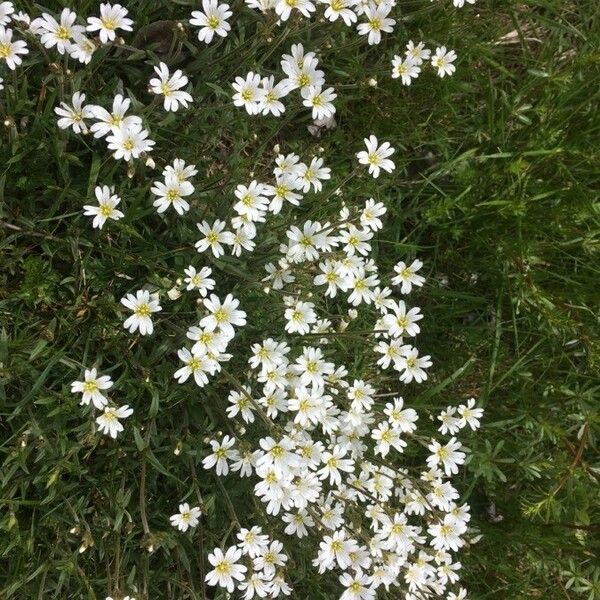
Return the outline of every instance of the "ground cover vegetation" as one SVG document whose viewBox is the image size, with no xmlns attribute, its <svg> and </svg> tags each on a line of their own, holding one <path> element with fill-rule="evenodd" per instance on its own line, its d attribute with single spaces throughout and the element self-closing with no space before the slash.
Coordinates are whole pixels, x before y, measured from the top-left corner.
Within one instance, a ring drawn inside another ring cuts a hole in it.
<svg viewBox="0 0 600 600">
<path fill-rule="evenodd" d="M 600 598 L 598 470 L 598 259 L 600 226 L 598 133 L 600 12 L 595 2 L 417 0 L 373 3 L 344 1 L 170 2 L 23 2 L 0 2 L 0 158 L 0 598 L 254 598 Z"/>
</svg>

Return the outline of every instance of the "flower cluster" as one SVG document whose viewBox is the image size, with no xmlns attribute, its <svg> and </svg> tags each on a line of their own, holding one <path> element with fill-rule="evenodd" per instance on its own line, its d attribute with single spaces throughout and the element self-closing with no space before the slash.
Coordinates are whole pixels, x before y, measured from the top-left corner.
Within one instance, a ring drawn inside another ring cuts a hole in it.
<svg viewBox="0 0 600 600">
<path fill-rule="evenodd" d="M 430 61 L 431 66 L 437 69 L 437 75 L 442 78 L 447 75 L 450 76 L 455 72 L 456 68 L 453 64 L 457 57 L 456 53 L 452 50 L 447 50 L 445 46 L 436 48 L 435 54 L 431 57 L 431 50 L 426 48 L 424 42 L 419 42 L 416 46 L 411 39 L 407 44 L 404 58 L 396 54 L 392 61 L 392 78 L 401 78 L 402 84 L 407 86 L 411 84 L 412 80 L 417 78 L 421 72 L 421 67 L 425 61 Z"/>
<path fill-rule="evenodd" d="M 176 354 L 183 365 L 173 370 L 176 382 L 205 388 L 218 373 L 230 383 L 223 400 L 229 431 L 208 439 L 201 465 L 221 478 L 233 473 L 251 480 L 256 498 L 281 538 L 306 538 L 318 573 L 334 575 L 340 583 L 342 600 L 372 600 L 380 590 L 393 588 L 407 600 L 439 597 L 464 598 L 467 592 L 458 587 L 460 564 L 456 554 L 471 538 L 470 515 L 451 479 L 466 461 L 466 451 L 457 437 L 463 429 L 477 429 L 483 412 L 473 399 L 429 417 L 442 423 L 435 437 L 416 432 L 420 416 L 410 402 L 410 386 L 426 381 L 432 360 L 415 346 L 424 313 L 406 297 L 425 285 L 420 259 L 398 261 L 390 274 L 376 265 L 375 236 L 382 228 L 387 205 L 372 198 L 349 201 L 322 216 L 307 210 L 302 218 L 285 219 L 311 194 L 319 194 L 333 174 L 322 157 L 283 152 L 277 146 L 273 167 L 267 175 L 250 174 L 229 190 L 227 217 L 219 219 L 209 206 L 199 218 L 195 251 L 213 266 L 189 264 L 168 297 L 176 301 L 182 289 L 194 296 L 198 312 Z M 107 105 L 86 104 L 86 94 L 78 89 L 55 109 L 59 128 L 106 141 L 106 150 L 116 159 L 131 162 L 142 158 L 151 170 L 157 165 L 147 155 L 155 146 L 147 121 L 160 101 L 165 111 L 175 112 L 192 104 L 194 85 L 183 72 L 159 62 L 147 87 L 154 100 L 140 115 L 128 114 L 133 100 L 118 92 Z M 119 4 L 100 4 L 99 15 L 82 20 L 67 7 L 56 18 L 46 12 L 32 20 L 4 1 L 0 5 L 0 56 L 13 71 L 29 51 L 24 41 L 14 41 L 10 22 L 36 36 L 43 48 L 88 65 L 98 47 L 118 43 L 117 31 L 133 31 L 127 9 Z M 327 85 L 316 54 L 296 43 L 281 59 L 282 79 L 251 72 L 234 80 L 232 102 L 252 115 L 281 116 L 287 108 L 282 100 L 296 90 L 317 123 L 334 118 L 336 91 Z M 293 591 L 283 575 L 289 559 L 282 542 L 256 526 L 245 530 L 236 519 L 237 543 L 211 551 L 206 583 L 242 593 L 245 598 L 289 596 Z M 276 332 L 252 337 L 250 344 L 241 344 L 238 336 L 249 319 L 243 296 L 222 289 L 217 275 L 225 253 L 238 257 L 259 248 L 267 221 L 279 218 L 266 252 L 255 257 L 265 272 L 258 275 Z M 151 185 L 152 204 L 165 220 L 194 214 L 196 165 L 171 157 Z M 373 45 L 394 28 L 394 1 L 323 0 L 325 19 L 352 25 Z M 120 421 L 134 413 L 128 405 L 113 407 L 104 392 L 113 386 L 112 379 L 92 368 L 70 386 L 72 393 L 81 394 L 81 404 L 103 411 L 95 420 L 100 431 L 115 439 L 124 428 Z M 407 86 L 420 72 L 420 66 L 428 60 L 441 77 L 454 74 L 456 54 L 442 46 L 434 52 L 410 40 L 404 58 L 395 56 L 393 74 Z M 131 312 L 122 324 L 130 334 L 154 334 L 153 316 L 162 310 L 158 287 L 127 293 L 119 303 Z M 202 0 L 202 10 L 193 11 L 189 22 L 206 45 L 230 33 L 231 6 L 214 0 Z M 354 155 L 374 179 L 395 169 L 393 146 L 371 134 Z M 114 186 L 95 186 L 96 203 L 82 207 L 95 229 L 127 217 Z M 318 8 L 311 0 L 245 0 L 250 8 L 274 12 L 282 23 L 296 13 L 311 18 Z M 182 502 L 169 521 L 182 534 L 198 526 L 204 508 Z M 249 364 L 245 372 L 226 370 L 235 353 Z M 344 352 L 346 342 L 360 344 L 354 359 Z"/>
<path fill-rule="evenodd" d="M 106 434 L 115 439 L 119 433 L 123 431 L 123 427 L 119 420 L 126 418 L 133 414 L 133 410 L 127 405 L 116 407 L 109 406 L 109 399 L 101 392 L 114 386 L 110 376 L 99 376 L 96 367 L 89 370 L 85 368 L 83 381 L 76 381 L 71 384 L 71 393 L 79 393 L 82 395 L 80 404 L 89 406 L 91 402 L 94 408 L 104 412 L 96 418 L 96 422 L 101 432 Z"/>
</svg>

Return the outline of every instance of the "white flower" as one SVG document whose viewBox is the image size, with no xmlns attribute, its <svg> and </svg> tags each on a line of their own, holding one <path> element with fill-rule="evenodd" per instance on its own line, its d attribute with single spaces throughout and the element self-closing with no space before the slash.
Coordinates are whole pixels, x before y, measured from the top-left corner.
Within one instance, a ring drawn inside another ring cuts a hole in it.
<svg viewBox="0 0 600 600">
<path fill-rule="evenodd" d="M 96 422 L 101 432 L 115 439 L 118 433 L 122 432 L 124 428 L 118 420 L 126 418 L 133 414 L 133 410 L 127 405 L 117 408 L 113 408 L 105 407 L 103 414 L 96 418 Z"/>
<path fill-rule="evenodd" d="M 185 382 L 192 375 L 196 383 L 200 387 L 204 387 L 208 382 L 207 373 L 211 375 L 215 373 L 218 365 L 217 361 L 210 358 L 205 354 L 191 353 L 187 348 L 178 349 L 178 356 L 185 365 L 175 372 L 174 376 L 180 384 Z"/>
<path fill-rule="evenodd" d="M 472 5 L 475 4 L 476 0 L 453 0 L 453 5 L 458 8 L 462 8 L 464 6 L 465 2 L 465 1 Z"/>
<path fill-rule="evenodd" d="M 191 14 L 190 24 L 200 27 L 198 34 L 198 40 L 208 44 L 212 41 L 215 34 L 225 38 L 231 29 L 231 27 L 227 21 L 233 14 L 229 9 L 229 5 L 225 3 L 220 4 L 215 0 L 203 0 L 202 5 L 204 11 L 193 11 Z"/>
<path fill-rule="evenodd" d="M 377 231 L 383 228 L 383 223 L 379 217 L 385 214 L 387 210 L 384 204 L 380 202 L 375 203 L 375 199 L 371 198 L 365 202 L 365 207 L 362 212 L 360 218 L 361 225 L 369 228 L 373 231 Z"/>
<path fill-rule="evenodd" d="M 91 40 L 85 36 L 78 33 L 74 35 L 74 41 L 68 49 L 69 55 L 73 58 L 84 64 L 90 64 L 93 55 L 97 48 L 93 40 Z"/>
<path fill-rule="evenodd" d="M 420 328 L 416 323 L 424 317 L 419 307 L 414 307 L 407 311 L 406 305 L 404 301 L 400 300 L 394 307 L 391 313 L 385 314 L 382 321 L 384 326 L 388 329 L 389 335 L 393 337 L 401 337 L 405 335 L 413 337 L 419 334 Z"/>
<path fill-rule="evenodd" d="M 195 326 L 191 326 L 186 333 L 187 338 L 196 342 L 191 350 L 192 354 L 199 354 L 201 355 L 210 354 L 217 356 L 224 353 L 231 338 L 219 331 L 214 330 L 212 331 Z"/>
<path fill-rule="evenodd" d="M 457 70 L 453 62 L 458 58 L 454 50 L 447 51 L 445 46 L 436 48 L 436 54 L 431 59 L 432 66 L 438 69 L 438 76 L 442 78 L 446 75 L 450 76 Z"/>
<path fill-rule="evenodd" d="M 19 55 L 29 54 L 29 51 L 25 42 L 18 40 L 13 42 L 12 39 L 13 31 L 0 24 L 0 59 L 5 60 L 9 69 L 13 70 L 22 63 L 22 59 Z"/>
<path fill-rule="evenodd" d="M 258 111 L 263 115 L 271 114 L 276 117 L 278 117 L 285 111 L 285 107 L 280 99 L 286 96 L 288 92 L 285 82 L 280 82 L 276 84 L 274 76 L 262 78 L 263 93 L 258 105 Z"/>
<path fill-rule="evenodd" d="M 205 220 L 201 223 L 197 223 L 197 227 L 204 236 L 194 244 L 198 252 L 203 252 L 210 248 L 216 259 L 224 254 L 223 244 L 230 245 L 233 241 L 233 234 L 230 232 L 223 231 L 226 225 L 224 221 L 217 220 L 210 226 Z"/>
<path fill-rule="evenodd" d="M 97 105 L 91 105 L 92 117 L 96 119 L 96 123 L 92 124 L 90 129 L 96 138 L 107 136 L 110 133 L 118 133 L 121 128 L 127 128 L 137 126 L 142 127 L 142 119 L 136 116 L 126 116 L 126 113 L 129 108 L 131 101 L 129 98 L 124 98 L 121 94 L 117 94 L 113 99 L 112 112 L 109 113 L 105 108 Z"/>
<path fill-rule="evenodd" d="M 374 600 L 376 596 L 376 591 L 370 584 L 370 578 L 359 569 L 352 575 L 348 573 L 343 573 L 339 578 L 340 583 L 346 588 L 339 600 Z"/>
<path fill-rule="evenodd" d="M 187 285 L 186 289 L 189 291 L 196 288 L 203 297 L 206 297 L 208 291 L 214 289 L 215 285 L 215 280 L 210 277 L 212 270 L 208 267 L 204 267 L 199 271 L 198 271 L 191 265 L 184 270 L 186 277 L 184 281 Z"/>
<path fill-rule="evenodd" d="M 395 368 L 401 372 L 399 380 L 405 383 L 409 383 L 414 379 L 418 384 L 427 379 L 427 375 L 424 369 L 429 368 L 432 364 L 429 355 L 421 357 L 418 356 L 418 351 L 415 347 L 410 350 L 407 350 L 404 355 L 399 358 L 396 364 Z"/>
<path fill-rule="evenodd" d="M 235 106 L 244 107 L 249 114 L 253 115 L 258 113 L 265 95 L 265 91 L 261 85 L 263 80 L 260 75 L 253 72 L 249 72 L 245 79 L 238 76 L 232 86 L 236 93 L 232 97 Z"/>
<path fill-rule="evenodd" d="M 379 146 L 377 136 L 371 135 L 363 140 L 368 150 L 357 153 L 357 157 L 360 164 L 369 165 L 369 172 L 374 178 L 378 177 L 381 169 L 391 173 L 395 168 L 395 164 L 388 157 L 392 155 L 395 151 L 387 141 Z"/>
<path fill-rule="evenodd" d="M 327 167 L 323 167 L 323 159 L 314 157 L 311 161 L 310 165 L 301 164 L 299 173 L 298 174 L 298 184 L 300 189 L 305 193 L 307 193 L 312 185 L 314 191 L 319 193 L 322 189 L 322 181 L 327 180 L 331 178 L 331 169 Z"/>
<path fill-rule="evenodd" d="M 324 16 L 329 20 L 333 22 L 340 16 L 347 26 L 350 26 L 357 21 L 357 14 L 351 9 L 354 4 L 354 0 L 322 0 L 320 1 L 327 5 Z"/>
<path fill-rule="evenodd" d="M 274 186 L 265 186 L 264 194 L 272 197 L 268 209 L 274 214 L 278 214 L 283 207 L 283 202 L 288 202 L 298 207 L 300 199 L 302 199 L 302 195 L 294 191 L 297 187 L 297 176 L 290 174 L 277 176 L 276 183 Z"/>
<path fill-rule="evenodd" d="M 78 35 L 84 35 L 85 27 L 74 24 L 77 17 L 76 13 L 67 8 L 63 8 L 60 17 L 60 24 L 54 17 L 44 12 L 41 17 L 34 20 L 31 24 L 32 30 L 41 35 L 40 41 L 47 49 L 55 46 L 60 54 L 67 52 L 72 44 L 71 39 Z"/>
<path fill-rule="evenodd" d="M 109 41 L 115 40 L 116 35 L 115 30 L 122 29 L 126 31 L 132 31 L 133 21 L 126 17 L 128 10 L 119 4 L 112 5 L 108 3 L 100 3 L 100 17 L 88 17 L 86 30 L 91 32 L 98 31 L 101 42 L 105 44 Z"/>
<path fill-rule="evenodd" d="M 101 229 L 104 225 L 107 219 L 120 220 L 125 214 L 115 208 L 122 200 L 114 193 L 114 188 L 107 186 L 95 186 L 95 195 L 98 202 L 98 206 L 88 205 L 84 205 L 84 215 L 89 216 L 93 216 L 92 227 Z"/>
<path fill-rule="evenodd" d="M 319 553 L 316 559 L 313 560 L 313 565 L 318 567 L 319 573 L 324 573 L 325 570 L 333 568 L 336 562 L 340 569 L 347 569 L 351 564 L 350 553 L 355 553 L 358 549 L 358 545 L 356 541 L 352 539 L 346 539 L 346 534 L 344 530 L 333 532 L 333 536 L 325 536 L 320 544 Z"/>
<path fill-rule="evenodd" d="M 173 176 L 180 182 L 186 181 L 197 174 L 198 172 L 195 165 L 186 165 L 185 160 L 175 158 L 172 165 L 167 165 L 162 173 L 163 177 Z"/>
<path fill-rule="evenodd" d="M 424 60 L 429 60 L 431 53 L 429 49 L 425 48 L 424 42 L 420 42 L 415 46 L 414 42 L 411 39 L 406 46 L 407 50 L 405 51 L 405 55 L 412 60 L 413 63 L 417 65 L 421 65 Z"/>
<path fill-rule="evenodd" d="M 157 199 L 153 202 L 153 206 L 157 208 L 157 213 L 164 213 L 171 205 L 180 216 L 190 210 L 190 204 L 183 198 L 193 193 L 194 189 L 193 185 L 187 181 L 181 181 L 173 175 L 168 174 L 164 182 L 154 182 L 151 192 L 157 196 Z"/>
<path fill-rule="evenodd" d="M 419 66 L 408 56 L 404 61 L 401 56 L 395 55 L 392 61 L 392 78 L 401 78 L 402 84 L 409 86 L 411 83 L 412 79 L 417 78 L 421 70 Z"/>
<path fill-rule="evenodd" d="M 159 65 L 154 67 L 154 70 L 159 77 L 150 79 L 150 89 L 154 94 L 164 96 L 164 101 L 163 105 L 165 110 L 174 112 L 178 110 L 180 104 L 187 109 L 189 103 L 193 101 L 192 96 L 187 92 L 180 90 L 187 85 L 189 80 L 179 68 L 171 75 L 167 66 L 163 61 Z"/>
<path fill-rule="evenodd" d="M 422 268 L 423 264 L 420 260 L 416 259 L 408 266 L 402 261 L 399 262 L 393 267 L 396 274 L 391 280 L 392 285 L 401 285 L 401 294 L 407 294 L 411 292 L 413 286 L 422 287 L 425 281 L 425 277 L 415 274 Z"/>
<path fill-rule="evenodd" d="M 89 405 L 91 401 L 95 407 L 102 410 L 108 403 L 108 399 L 102 394 L 100 390 L 109 389 L 114 384 L 109 376 L 97 376 L 97 370 L 94 368 L 90 370 L 85 369 L 84 376 L 84 381 L 76 381 L 71 384 L 71 393 L 82 393 L 81 405 Z"/>
<path fill-rule="evenodd" d="M 123 159 L 128 161 L 134 158 L 138 158 L 142 152 L 150 152 L 155 143 L 153 140 L 147 139 L 148 131 L 142 128 L 141 124 L 135 123 L 131 125 L 123 125 L 114 131 L 107 138 L 108 148 L 114 151 L 113 155 L 115 159 Z"/>
<path fill-rule="evenodd" d="M 427 459 L 427 464 L 431 469 L 441 463 L 447 476 L 458 474 L 458 465 L 464 464 L 466 454 L 460 451 L 462 447 L 461 443 L 453 436 L 447 444 L 442 446 L 437 440 L 433 440 L 428 448 L 432 454 Z"/>
<path fill-rule="evenodd" d="M 75 133 L 87 133 L 87 128 L 85 120 L 94 117 L 94 112 L 92 106 L 83 106 L 86 97 L 84 93 L 75 92 L 72 97 L 72 107 L 62 101 L 60 107 L 55 107 L 54 112 L 61 117 L 58 121 L 59 128 L 64 129 L 71 127 Z"/>
<path fill-rule="evenodd" d="M 281 66 L 287 77 L 283 82 L 288 92 L 298 88 L 303 89 L 310 86 L 318 88 L 323 86 L 325 82 L 324 71 L 317 69 L 318 62 L 313 51 L 305 54 L 301 44 L 292 45 L 291 51 L 291 55 L 286 54 L 282 55 Z"/>
<path fill-rule="evenodd" d="M 381 40 L 381 32 L 392 32 L 395 24 L 395 19 L 387 18 L 391 10 L 391 4 L 386 3 L 382 3 L 376 6 L 370 4 L 365 10 L 365 14 L 368 20 L 368 23 L 361 23 L 356 27 L 360 35 L 368 35 L 368 43 L 371 45 L 379 44 Z"/>
<path fill-rule="evenodd" d="M 316 11 L 315 5 L 309 0 L 276 0 L 275 11 L 282 21 L 287 21 L 291 14 L 292 9 L 296 9 L 303 15 L 306 17 L 310 17 L 312 12 Z"/>
<path fill-rule="evenodd" d="M 428 534 L 433 537 L 430 542 L 434 549 L 439 550 L 452 550 L 457 551 L 464 545 L 464 541 L 460 536 L 466 531 L 466 527 L 463 522 L 457 519 L 452 514 L 446 514 L 443 520 L 428 527 Z"/>
<path fill-rule="evenodd" d="M 0 2 L 0 26 L 5 26 L 9 23 L 11 19 L 10 15 L 14 13 L 14 8 L 13 3 L 8 1 Z"/>
<path fill-rule="evenodd" d="M 138 290 L 135 296 L 129 292 L 125 297 L 121 299 L 121 303 L 134 313 L 124 321 L 124 328 L 129 330 L 130 333 L 134 333 L 138 328 L 141 335 L 149 335 L 153 333 L 153 324 L 151 318 L 151 314 L 163 310 L 159 304 L 158 294 L 151 294 L 146 290 Z"/>
<path fill-rule="evenodd" d="M 233 447 L 235 443 L 235 439 L 231 436 L 225 435 L 221 443 L 215 440 L 210 441 L 212 453 L 205 457 L 202 462 L 204 468 L 208 470 L 209 469 L 216 465 L 216 473 L 218 476 L 227 475 L 229 472 L 228 460 L 232 460 L 238 458 L 238 453 Z"/>
<path fill-rule="evenodd" d="M 254 180 L 248 186 L 242 185 L 238 185 L 234 193 L 239 200 L 232 208 L 240 215 L 247 218 L 251 222 L 263 220 L 263 216 L 267 211 L 269 200 L 265 197 L 266 189 L 264 185 Z"/>
<path fill-rule="evenodd" d="M 170 517 L 170 521 L 173 527 L 175 527 L 180 531 L 185 532 L 189 527 L 194 528 L 198 525 L 200 517 L 202 513 L 199 507 L 190 507 L 188 503 L 179 504 L 179 512 Z"/>
<path fill-rule="evenodd" d="M 243 553 L 251 558 L 255 558 L 265 550 L 268 546 L 269 536 L 262 534 L 262 530 L 259 526 L 254 526 L 250 529 L 241 528 L 236 538 L 240 541 L 239 545 Z"/>
<path fill-rule="evenodd" d="M 336 110 L 332 102 L 337 96 L 331 87 L 324 90 L 320 87 L 309 86 L 302 88 L 301 93 L 303 99 L 303 105 L 307 107 L 312 107 L 312 118 L 316 119 L 331 118 Z"/>
<path fill-rule="evenodd" d="M 440 412 L 437 418 L 441 423 L 439 430 L 443 435 L 448 433 L 453 434 L 457 433 L 465 424 L 461 424 L 461 419 L 455 416 L 457 411 L 456 407 L 449 406 L 446 410 Z"/>
<path fill-rule="evenodd" d="M 309 333 L 311 324 L 315 322 L 317 318 L 314 308 L 314 304 L 309 302 L 298 301 L 294 306 L 286 309 L 285 312 L 285 317 L 287 321 L 285 328 L 288 333 L 299 333 L 303 335 Z"/>
<path fill-rule="evenodd" d="M 480 427 L 480 419 L 482 418 L 484 411 L 482 408 L 475 408 L 475 398 L 470 398 L 467 403 L 467 405 L 460 405 L 458 408 L 458 412 L 461 418 L 461 427 L 468 425 L 473 431 Z"/>
<path fill-rule="evenodd" d="M 233 338 L 234 332 L 233 326 L 244 326 L 246 323 L 246 314 L 243 310 L 238 310 L 239 301 L 229 293 L 222 302 L 215 294 L 211 294 L 210 298 L 204 298 L 203 303 L 210 314 L 200 320 L 200 325 L 210 331 L 218 329 L 228 336 Z"/>
<path fill-rule="evenodd" d="M 283 567 L 289 558 L 282 551 L 284 545 L 280 542 L 274 539 L 269 546 L 263 549 L 253 561 L 253 567 L 255 571 L 262 571 L 270 579 L 275 575 L 277 567 Z"/>
<path fill-rule="evenodd" d="M 221 549 L 216 548 L 208 556 L 208 561 L 215 568 L 206 575 L 205 580 L 211 586 L 218 586 L 226 588 L 229 593 L 233 592 L 236 585 L 235 581 L 241 582 L 245 578 L 244 574 L 248 570 L 245 566 L 237 563 L 241 557 L 242 552 L 238 547 L 233 546 L 228 548 L 225 555 Z"/>
</svg>

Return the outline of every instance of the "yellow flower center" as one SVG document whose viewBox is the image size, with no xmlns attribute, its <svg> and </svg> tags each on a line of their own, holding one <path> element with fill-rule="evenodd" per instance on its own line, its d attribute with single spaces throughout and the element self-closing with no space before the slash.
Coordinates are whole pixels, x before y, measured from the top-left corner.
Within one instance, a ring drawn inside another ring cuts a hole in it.
<svg viewBox="0 0 600 600">
<path fill-rule="evenodd" d="M 150 316 L 151 313 L 149 305 L 145 303 L 144 303 L 140 305 L 139 305 L 135 311 L 135 314 L 141 317 L 146 317 Z"/>
<path fill-rule="evenodd" d="M 406 362 L 408 368 L 412 369 L 416 367 L 417 363 L 416 359 L 412 357 L 411 357 L 407 359 Z"/>
<path fill-rule="evenodd" d="M 369 164 L 373 165 L 377 165 L 380 163 L 380 159 L 378 155 L 375 153 L 369 153 L 367 159 Z"/>
<path fill-rule="evenodd" d="M 229 574 L 231 569 L 230 565 L 228 561 L 222 561 L 222 562 L 216 565 L 215 569 L 219 574 L 223 575 L 227 575 Z"/>
<path fill-rule="evenodd" d="M 220 308 L 214 313 L 214 317 L 217 322 L 220 323 L 227 321 L 228 315 L 226 311 L 222 308 Z"/>
<path fill-rule="evenodd" d="M 220 22 L 219 18 L 213 15 L 213 16 L 208 17 L 207 22 L 208 27 L 212 29 L 217 29 L 219 26 Z"/>
<path fill-rule="evenodd" d="M 94 381 L 86 381 L 84 384 L 84 391 L 88 393 L 92 393 L 98 390 L 98 384 Z"/>
<path fill-rule="evenodd" d="M 195 357 L 192 357 L 187 364 L 188 368 L 190 369 L 192 373 L 194 373 L 201 368 L 202 364 L 201 360 Z"/>
<path fill-rule="evenodd" d="M 175 200 L 179 198 L 179 193 L 177 189 L 172 188 L 167 191 L 166 196 L 167 200 L 171 201 L 169 202 L 174 202 Z"/>
<path fill-rule="evenodd" d="M 331 3 L 331 8 L 335 11 L 341 11 L 345 6 L 345 4 L 343 0 L 333 0 Z"/>
<path fill-rule="evenodd" d="M 397 320 L 397 324 L 400 328 L 405 329 L 408 325 L 409 324 L 407 319 L 404 317 L 398 317 Z"/>
<path fill-rule="evenodd" d="M 113 207 L 109 204 L 104 203 L 100 205 L 100 213 L 103 217 L 107 218 L 111 216 L 113 212 Z"/>
<path fill-rule="evenodd" d="M 273 457 L 277 458 L 281 458 L 284 454 L 284 450 L 281 446 L 277 445 L 271 449 L 270 453 L 271 453 Z"/>
<path fill-rule="evenodd" d="M 309 75 L 305 73 L 301 73 L 298 78 L 298 82 L 300 86 L 300 87 L 304 87 L 308 85 L 310 83 L 310 79 Z"/>
<path fill-rule="evenodd" d="M 160 87 L 161 93 L 166 97 L 170 97 L 173 93 L 173 91 L 167 83 L 163 83 Z"/>
<path fill-rule="evenodd" d="M 70 31 L 65 27 L 61 25 L 62 26 L 59 26 L 56 32 L 56 36 L 59 40 L 63 40 L 64 41 L 69 40 L 70 36 Z"/>
<path fill-rule="evenodd" d="M 5 59 L 9 57 L 12 53 L 12 51 L 11 44 L 0 44 L 0 59 Z"/>
<path fill-rule="evenodd" d="M 116 29 L 117 25 L 117 23 L 115 19 L 111 18 L 101 18 L 101 22 L 104 28 L 108 30 L 112 30 Z"/>
</svg>

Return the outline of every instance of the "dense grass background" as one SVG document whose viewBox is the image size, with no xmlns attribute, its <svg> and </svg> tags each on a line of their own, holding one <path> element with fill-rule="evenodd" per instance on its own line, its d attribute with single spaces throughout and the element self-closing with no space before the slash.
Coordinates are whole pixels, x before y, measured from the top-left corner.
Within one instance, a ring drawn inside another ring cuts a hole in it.
<svg viewBox="0 0 600 600">
<path fill-rule="evenodd" d="M 260 520 L 247 501 L 247 485 L 226 481 L 230 504 L 215 476 L 195 467 L 206 451 L 202 439 L 225 426 L 223 395 L 229 389 L 226 380 L 200 393 L 191 386 L 176 387 L 172 378 L 184 325 L 196 315 L 193 302 L 164 302 L 157 337 L 139 342 L 123 334 L 118 299 L 148 281 L 167 291 L 194 257 L 195 223 L 206 213 L 227 217 L 234 184 L 269 177 L 276 142 L 306 159 L 320 151 L 335 175 L 322 194 L 306 198 L 297 218 L 328 218 L 341 206 L 373 197 L 385 201 L 390 213 L 376 250 L 382 269 L 414 253 L 425 262 L 430 279 L 419 299 L 427 320 L 418 346 L 435 359 L 431 382 L 405 395 L 418 410 L 436 410 L 474 395 L 487 410 L 483 430 L 467 440 L 474 454 L 461 484 L 484 538 L 464 555 L 466 583 L 473 598 L 600 598 L 599 541 L 598 401 L 600 356 L 598 319 L 600 227 L 599 12 L 597 1 L 482 1 L 459 11 L 446 2 L 399 1 L 402 23 L 374 49 L 340 25 L 292 22 L 281 29 L 234 1 L 234 8 L 245 13 L 226 42 L 205 49 L 170 22 L 161 25 L 159 48 L 141 34 L 129 42 L 141 50 L 100 50 L 90 70 L 51 64 L 36 50 L 14 79 L 5 71 L 0 111 L 5 119 L 0 148 L 0 565 L 0 598 L 100 598 L 119 587 L 157 598 L 202 598 L 205 553 L 227 532 L 233 513 Z M 161 111 L 149 111 L 158 166 L 177 156 L 199 165 L 192 217 L 159 217 L 148 201 L 154 174 L 140 164 L 131 172 L 107 156 L 101 143 L 58 131 L 52 107 L 79 88 L 94 102 L 106 104 L 119 89 L 146 105 L 152 101 L 144 88 L 158 57 L 184 69 L 194 84 L 195 109 L 167 116 Z M 228 82 L 252 69 L 277 74 L 279 56 L 298 40 L 319 54 L 328 81 L 338 89 L 338 127 L 315 140 L 307 131 L 307 112 L 292 104 L 282 119 L 253 119 L 231 106 Z M 91 435 L 91 418 L 83 416 L 68 386 L 93 361 L 116 380 L 119 401 L 135 406 L 135 419 L 117 445 Z M 454 48 L 459 56 L 457 75 L 440 81 L 429 69 L 408 89 L 390 78 L 390 60 L 411 38 Z M 354 169 L 353 154 L 371 131 L 395 145 L 397 170 L 389 178 L 352 175 L 340 197 L 332 193 Z M 99 234 L 80 213 L 95 185 L 114 183 L 127 208 L 125 219 Z M 219 260 L 219 287 L 251 298 L 268 251 L 239 261 Z M 177 535 L 167 523 L 173 507 L 188 492 L 200 494 L 207 514 L 194 538 Z M 186 19 L 194 2 L 126 2 L 138 27 L 161 20 Z M 334 598 L 336 594 L 312 572 L 309 549 L 294 560 L 296 598 Z M 281 325 L 259 305 L 257 291 L 245 340 L 276 332 Z M 46 10 L 68 5 L 84 16 L 95 10 L 96 2 L 45 3 Z M 38 4 L 16 1 L 17 8 L 39 14 Z"/>
</svg>

